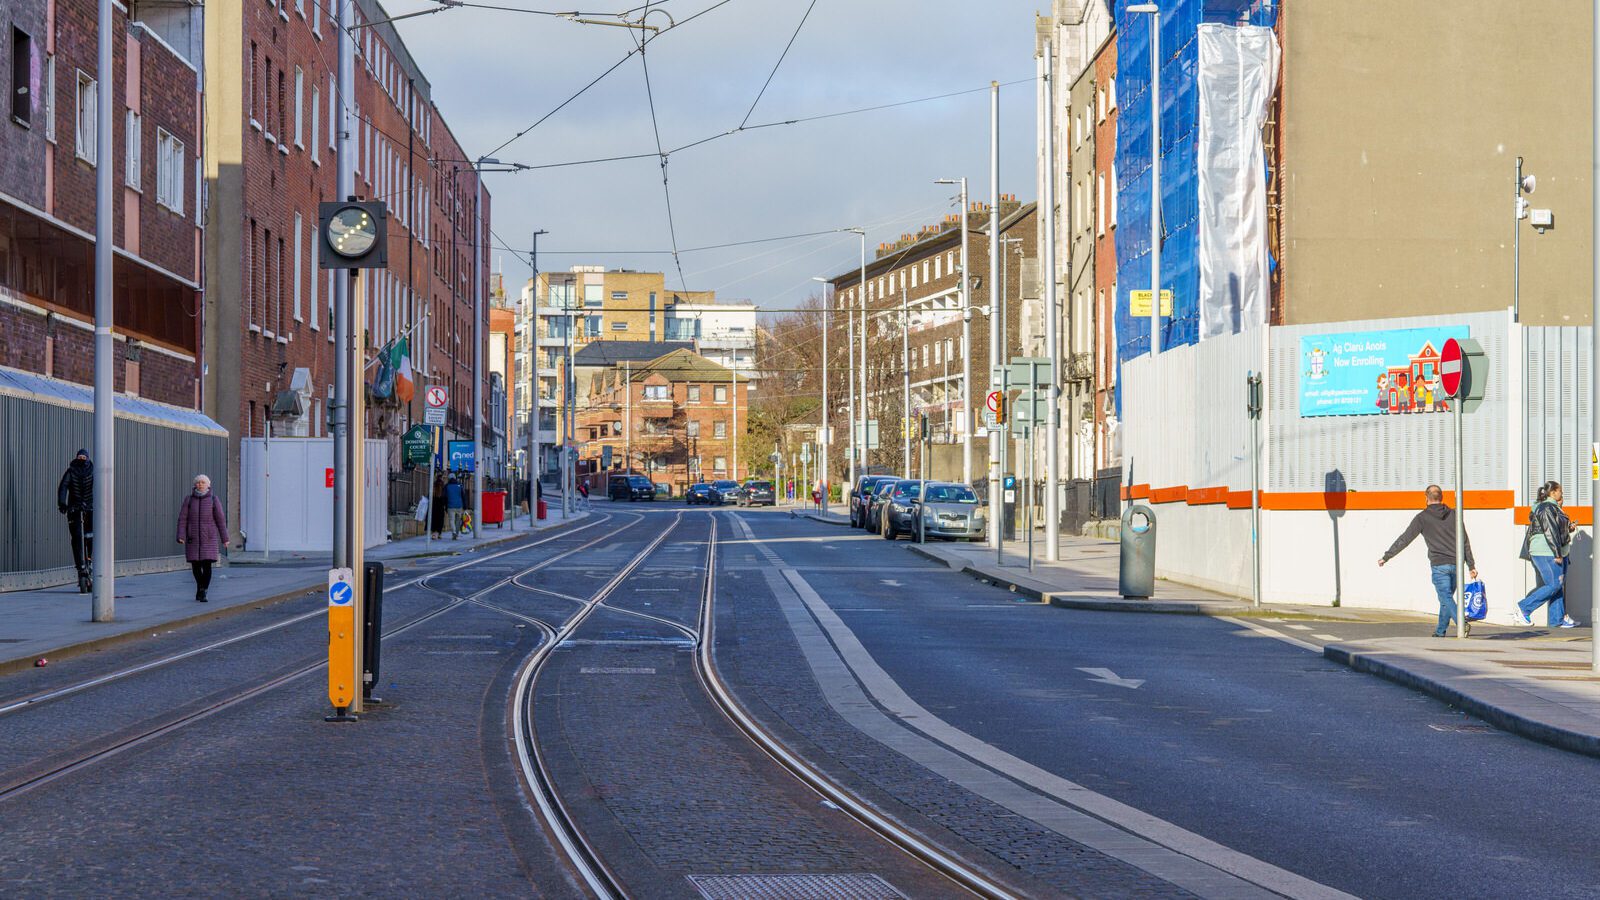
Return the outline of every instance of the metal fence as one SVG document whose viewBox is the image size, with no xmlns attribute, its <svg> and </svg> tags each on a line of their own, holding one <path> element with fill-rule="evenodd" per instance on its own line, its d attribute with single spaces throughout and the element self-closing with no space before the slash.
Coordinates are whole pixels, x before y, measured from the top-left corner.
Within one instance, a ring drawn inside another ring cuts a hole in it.
<svg viewBox="0 0 1600 900">
<path fill-rule="evenodd" d="M 62 581 L 59 573 L 49 577 L 49 570 L 70 570 L 73 562 L 65 518 L 57 510 L 57 486 L 67 466 L 79 448 L 93 449 L 91 411 L 75 403 L 41 399 L 0 389 L 0 590 L 34 587 Z M 124 416 L 120 397 L 114 433 L 119 460 L 116 482 L 116 553 L 120 570 L 166 567 L 182 556 L 175 541 L 177 511 L 196 474 L 209 474 L 226 509 L 227 432 L 160 423 L 144 416 Z M 197 418 L 192 411 L 174 410 L 184 419 Z M 158 406 L 144 400 L 138 405 L 149 410 Z"/>
</svg>

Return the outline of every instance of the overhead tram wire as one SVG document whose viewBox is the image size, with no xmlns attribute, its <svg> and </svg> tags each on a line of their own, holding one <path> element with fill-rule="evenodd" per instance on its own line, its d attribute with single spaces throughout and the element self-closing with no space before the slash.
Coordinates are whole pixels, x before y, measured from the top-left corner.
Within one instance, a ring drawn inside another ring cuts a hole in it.
<svg viewBox="0 0 1600 900">
<path fill-rule="evenodd" d="M 646 51 L 646 46 L 650 39 L 641 30 L 641 34 L 637 39 L 637 47 L 642 67 L 647 98 L 660 167 L 674 264 L 680 279 L 680 288 L 684 293 L 688 291 L 679 253 L 668 173 L 668 155 L 662 149 L 658 117 L 653 98 L 653 92 Z M 640 19 L 641 23 L 648 15 L 650 4 L 648 1 Z"/>
<path fill-rule="evenodd" d="M 817 0 L 812 0 L 791 36 L 783 51 L 762 85 L 745 116 L 739 125 L 739 129 L 743 129 L 749 120 L 787 55 L 816 4 Z"/>
</svg>

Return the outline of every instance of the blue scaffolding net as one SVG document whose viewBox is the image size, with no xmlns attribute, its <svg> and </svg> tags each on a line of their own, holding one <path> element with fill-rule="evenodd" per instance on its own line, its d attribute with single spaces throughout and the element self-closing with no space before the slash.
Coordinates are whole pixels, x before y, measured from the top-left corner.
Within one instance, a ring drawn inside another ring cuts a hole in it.
<svg viewBox="0 0 1600 900">
<path fill-rule="evenodd" d="M 1199 331 L 1198 159 L 1196 149 L 1199 110 L 1197 33 L 1202 22 L 1275 27 L 1280 0 L 1160 0 L 1161 205 L 1162 209 L 1161 288 L 1172 293 L 1172 315 L 1161 319 L 1161 347 L 1196 343 Z M 1119 363 L 1147 353 L 1152 345 L 1149 315 L 1134 317 L 1131 312 L 1130 292 L 1150 289 L 1151 193 L 1150 24 L 1148 14 L 1127 12 L 1127 7 L 1138 0 L 1114 0 L 1117 35 L 1117 141 L 1114 159 L 1118 209 L 1116 243 L 1117 268 L 1116 335 Z"/>
</svg>

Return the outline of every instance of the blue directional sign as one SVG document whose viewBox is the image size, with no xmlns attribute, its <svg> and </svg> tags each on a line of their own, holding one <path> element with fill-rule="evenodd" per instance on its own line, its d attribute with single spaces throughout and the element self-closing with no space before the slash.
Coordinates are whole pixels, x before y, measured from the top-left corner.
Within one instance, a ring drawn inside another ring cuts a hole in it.
<svg viewBox="0 0 1600 900">
<path fill-rule="evenodd" d="M 470 472 L 475 470 L 475 458 L 473 441 L 467 440 L 452 440 L 447 443 L 447 469 L 451 471 L 463 471 Z"/>
<path fill-rule="evenodd" d="M 341 606 L 350 604 L 353 600 L 353 588 L 351 584 L 343 581 L 339 581 L 330 586 L 330 605 L 337 605 Z"/>
</svg>

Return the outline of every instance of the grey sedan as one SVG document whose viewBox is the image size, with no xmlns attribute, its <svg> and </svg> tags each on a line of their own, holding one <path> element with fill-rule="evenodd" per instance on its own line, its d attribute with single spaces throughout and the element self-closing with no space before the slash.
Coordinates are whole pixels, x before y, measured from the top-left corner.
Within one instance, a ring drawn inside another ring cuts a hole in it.
<svg viewBox="0 0 1600 900">
<path fill-rule="evenodd" d="M 982 540 L 986 532 L 985 513 L 976 494 L 969 486 L 957 483 L 929 482 L 923 496 L 921 481 L 903 481 L 896 484 L 881 515 L 883 536 L 891 541 L 901 533 L 914 537 L 918 532 L 919 521 L 925 520 L 925 536 L 957 540 Z"/>
</svg>

